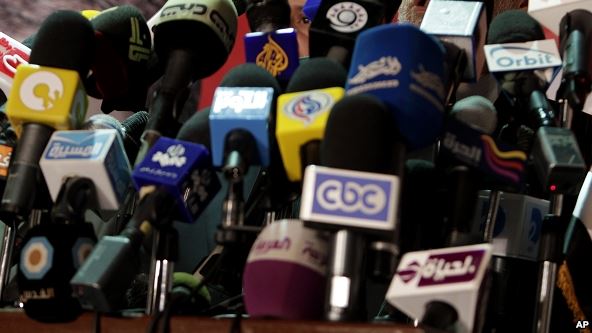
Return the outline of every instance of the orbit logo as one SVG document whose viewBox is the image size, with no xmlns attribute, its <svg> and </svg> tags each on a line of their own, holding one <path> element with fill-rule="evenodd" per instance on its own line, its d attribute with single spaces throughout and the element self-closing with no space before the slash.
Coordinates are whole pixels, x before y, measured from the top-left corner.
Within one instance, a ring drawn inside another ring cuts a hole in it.
<svg viewBox="0 0 592 333">
<path fill-rule="evenodd" d="M 28 108 L 35 111 L 47 111 L 52 109 L 63 96 L 64 90 L 64 84 L 57 74 L 47 71 L 38 71 L 25 78 L 20 86 L 19 93 L 21 102 Z"/>
<path fill-rule="evenodd" d="M 362 228 L 385 230 L 393 230 L 398 200 L 399 179 L 395 176 L 329 168 L 311 166 L 306 169 L 302 196 L 301 217 L 306 220 L 317 222 L 346 225 Z"/>
<path fill-rule="evenodd" d="M 339 32 L 346 33 L 351 33 L 359 31 L 365 26 L 368 21 L 368 14 L 365 8 L 358 4 L 353 2 L 340 2 L 330 7 L 325 17 L 329 20 L 331 28 Z"/>
<path fill-rule="evenodd" d="M 290 117 L 302 121 L 307 125 L 312 123 L 317 116 L 329 110 L 329 108 L 334 102 L 333 98 L 328 94 L 318 91 L 315 92 L 307 93 L 303 96 L 302 95 L 298 96 L 288 103 L 284 109 L 284 112 Z"/>
</svg>

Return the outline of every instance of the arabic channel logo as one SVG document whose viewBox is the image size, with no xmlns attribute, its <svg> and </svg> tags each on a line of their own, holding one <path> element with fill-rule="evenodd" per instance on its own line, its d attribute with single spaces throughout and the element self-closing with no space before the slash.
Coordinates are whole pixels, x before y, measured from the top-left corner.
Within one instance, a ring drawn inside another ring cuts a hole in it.
<svg viewBox="0 0 592 333">
<path fill-rule="evenodd" d="M 320 115 L 323 112 L 327 111 L 329 106 L 333 103 L 333 99 L 329 94 L 318 91 L 314 91 L 303 95 L 299 95 L 287 104 L 283 111 L 290 117 L 302 121 L 306 124 L 312 123 L 316 117 Z"/>
<path fill-rule="evenodd" d="M 174 166 L 179 168 L 185 165 L 187 159 L 184 155 L 186 149 L 180 144 L 176 144 L 167 148 L 166 152 L 159 151 L 155 153 L 152 157 L 152 162 L 157 162 L 161 167 L 165 167 Z"/>
<path fill-rule="evenodd" d="M 423 264 L 413 261 L 397 271 L 396 275 L 399 276 L 404 283 L 409 283 L 419 277 L 418 287 L 448 284 L 466 282 L 472 281 L 476 276 L 485 253 L 485 250 L 475 250 L 471 251 L 455 252 L 450 253 L 434 254 L 430 255 Z"/>
</svg>

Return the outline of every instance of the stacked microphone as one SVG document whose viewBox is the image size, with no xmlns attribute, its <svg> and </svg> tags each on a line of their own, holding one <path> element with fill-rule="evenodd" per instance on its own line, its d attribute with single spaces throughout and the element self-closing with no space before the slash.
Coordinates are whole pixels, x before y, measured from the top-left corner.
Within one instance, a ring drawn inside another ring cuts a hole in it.
<svg viewBox="0 0 592 333">
<path fill-rule="evenodd" d="M 0 295 L 4 304 L 21 303 L 28 317 L 45 322 L 73 321 L 85 310 L 116 316 L 133 308 L 151 316 L 149 331 L 170 330 L 170 318 L 178 313 L 200 316 L 227 315 L 285 319 L 365 322 L 380 319 L 450 332 L 519 331 L 545 332 L 564 331 L 591 317 L 585 253 L 592 248 L 592 227 L 587 209 L 591 182 L 590 117 L 590 8 L 555 4 L 562 16 L 550 15 L 548 5 L 533 1 L 528 12 L 507 11 L 491 19 L 487 3 L 475 1 L 430 1 L 420 27 L 409 24 L 388 24 L 397 8 L 381 0 L 309 2 L 310 42 L 303 48 L 291 23 L 288 1 L 168 0 L 150 21 L 135 6 L 121 5 L 87 16 L 63 9 L 46 18 L 29 47 L 10 39 L 10 52 L 1 53 L 0 87 L 8 99 L 0 120 L 0 218 L 6 224 L 0 262 Z M 227 71 L 205 110 L 191 110 L 188 121 L 181 115 L 195 105 L 190 96 L 197 82 L 213 75 L 225 64 L 236 42 L 244 37 L 246 62 Z M 205 244 L 197 244 L 180 230 L 204 230 L 214 225 Z M 237 37 L 238 18 L 245 12 L 251 33 Z M 200 256 L 189 270 L 180 263 L 195 255 L 181 250 L 199 248 Z M 100 100 L 100 114 L 87 117 L 89 97 Z M 134 114 L 119 122 L 109 113 L 128 110 Z M 543 26 L 558 34 L 558 44 L 546 37 Z M 307 60 L 297 50 L 310 49 Z"/>
</svg>

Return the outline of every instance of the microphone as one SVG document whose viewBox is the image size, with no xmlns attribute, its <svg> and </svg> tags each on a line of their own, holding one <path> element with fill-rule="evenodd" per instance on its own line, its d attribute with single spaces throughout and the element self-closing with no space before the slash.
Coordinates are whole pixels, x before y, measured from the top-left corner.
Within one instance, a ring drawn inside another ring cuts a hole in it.
<svg viewBox="0 0 592 333">
<path fill-rule="evenodd" d="M 592 78 L 592 63 L 589 59 L 590 55 L 589 48 L 590 38 L 592 31 L 592 26 L 589 22 L 592 17 L 592 13 L 584 9 L 577 9 L 566 13 L 561 20 L 560 25 L 560 47 L 563 57 L 563 73 L 561 84 L 557 93 L 558 97 L 565 98 L 573 109 L 578 111 L 583 109 L 587 97 L 591 90 Z"/>
<path fill-rule="evenodd" d="M 131 168 L 125 153 L 122 140 L 115 129 L 99 129 L 97 130 L 58 131 L 53 133 L 43 153 L 39 163 L 52 199 L 56 203 L 59 192 L 67 178 L 76 176 L 81 177 L 88 177 L 95 185 L 97 189 L 97 198 L 99 208 L 106 211 L 116 211 L 123 203 L 131 177 Z"/>
<path fill-rule="evenodd" d="M 154 97 L 149 111 L 150 119 L 142 136 L 142 146 L 136 160 L 136 164 L 142 161 L 147 151 L 157 140 L 162 135 L 174 138 L 178 129 L 173 123 L 174 107 L 178 95 L 188 86 L 191 81 L 209 76 L 219 69 L 227 59 L 235 40 L 237 25 L 237 15 L 236 8 L 230 0 L 218 0 L 211 2 L 194 4 L 186 0 L 170 0 L 163 7 L 152 29 L 154 33 L 154 51 L 162 63 L 166 64 L 163 77 L 159 88 Z M 208 45 L 208 53 L 201 50 L 201 45 Z M 188 41 L 185 36 L 196 36 Z M 178 32 L 186 32 L 181 36 Z"/>
<path fill-rule="evenodd" d="M 123 144 L 128 161 L 134 161 L 140 147 L 140 137 L 149 119 L 149 114 L 145 111 L 138 111 L 121 122 L 110 115 L 96 114 L 92 116 L 82 125 L 82 129 L 90 130 L 105 129 L 115 129 L 123 142 Z"/>
<path fill-rule="evenodd" d="M 240 154 L 240 164 L 244 164 L 244 173 L 250 165 L 260 165 L 264 167 L 269 166 L 271 158 L 270 153 L 270 142 L 269 127 L 273 126 L 270 122 L 273 110 L 273 102 L 279 93 L 280 89 L 276 79 L 263 69 L 253 64 L 246 64 L 236 67 L 230 71 L 215 92 L 209 116 L 213 164 L 218 167 L 224 167 L 233 151 Z"/>
<path fill-rule="evenodd" d="M 504 44 L 486 46 L 486 52 L 491 71 L 496 72 L 501 71 L 500 79 L 503 89 L 515 97 L 518 110 L 526 108 L 527 112 L 517 112 L 515 117 L 519 123 L 525 123 L 537 131 L 531 154 L 532 154 L 536 173 L 539 178 L 543 188 L 554 193 L 566 193 L 573 192 L 579 185 L 584 177 L 585 169 L 584 160 L 580 152 L 574 133 L 565 128 L 554 128 L 557 124 L 556 113 L 547 100 L 543 90 L 547 84 L 533 69 L 557 66 L 559 57 L 554 44 L 552 40 L 518 45 L 513 43 L 522 43 L 545 38 L 539 23 L 522 11 L 507 11 L 497 16 L 492 22 L 487 44 L 498 43 Z M 551 45 L 545 49 L 544 42 Z M 519 53 L 515 51 L 526 51 Z"/>
<path fill-rule="evenodd" d="M 407 147 L 412 150 L 426 147 L 435 141 L 442 128 L 444 108 L 444 85 L 442 81 L 443 73 L 444 49 L 435 39 L 409 23 L 375 27 L 361 33 L 356 42 L 346 88 L 347 94 L 359 94 L 364 93 L 374 95 L 384 102 L 389 108 Z M 385 40 L 396 40 L 398 43 L 384 43 Z M 401 44 L 408 45 L 405 49 L 396 46 Z"/>
<path fill-rule="evenodd" d="M 13 80 L 17 67 L 21 64 L 28 63 L 29 59 L 30 51 L 29 47 L 15 40 L 9 36 L 1 32 L 0 33 L 0 91 L 6 96 L 10 95 L 10 91 L 13 84 Z"/>
<path fill-rule="evenodd" d="M 290 181 L 301 181 L 305 166 L 313 164 L 319 164 L 319 157 L 320 142 L 323 137 L 328 116 L 333 105 L 344 96 L 344 90 L 341 85 L 337 86 L 323 86 L 324 81 L 333 84 L 344 83 L 348 74 L 342 69 L 340 65 L 326 58 L 314 58 L 301 65 L 290 81 L 286 93 L 279 96 L 278 101 L 276 120 L 276 137 L 286 173 Z M 333 71 L 331 65 L 339 70 Z"/>
<path fill-rule="evenodd" d="M 64 130 L 78 127 L 83 121 L 88 101 L 80 80 L 87 74 L 92 58 L 91 54 L 94 48 L 94 33 L 88 20 L 78 13 L 70 11 L 58 11 L 49 16 L 43 23 L 36 37 L 31 51 L 30 64 L 18 66 L 13 85 L 7 105 L 7 114 L 10 121 L 20 135 L 19 142 L 12 161 L 7 181 L 7 189 L 4 193 L 0 210 L 6 213 L 26 216 L 33 206 L 37 184 L 41 183 L 38 162 L 53 130 Z"/>
<path fill-rule="evenodd" d="M 221 187 L 216 175 L 211 166 L 211 159 L 209 151 L 202 145 L 184 141 L 161 137 L 150 150 L 143 161 L 133 170 L 132 177 L 137 190 L 147 186 L 157 186 L 163 190 L 168 191 L 176 203 L 176 209 L 180 214 L 178 219 L 191 224 L 200 215 Z"/>
<path fill-rule="evenodd" d="M 402 258 L 385 297 L 388 302 L 402 311 L 411 318 L 422 319 L 422 323 L 438 329 L 449 329 L 453 326 L 452 332 L 481 332 L 482 323 L 479 314 L 485 303 L 488 286 L 488 268 L 491 258 L 491 245 L 487 244 L 471 245 L 405 253 Z"/>
<path fill-rule="evenodd" d="M 86 79 L 86 86 L 90 95 L 95 98 L 102 99 L 101 108 L 104 113 L 109 113 L 114 110 L 125 111 L 134 111 L 146 109 L 146 98 L 149 84 L 148 73 L 148 61 L 151 55 L 152 44 L 149 29 L 145 19 L 140 11 L 136 7 L 129 5 L 123 5 L 104 10 L 90 20 L 95 31 L 96 47 L 96 53 L 92 66 L 92 75 Z"/>
<path fill-rule="evenodd" d="M 65 322 L 75 320 L 81 313 L 81 306 L 73 296 L 69 281 L 88 255 L 96 242 L 96 238 L 92 224 L 85 222 L 84 212 L 89 209 L 96 209 L 97 195 L 93 181 L 87 178 L 75 177 L 69 177 L 63 184 L 51 214 L 51 222 L 43 222 L 28 230 L 23 240 L 17 276 L 17 282 L 21 300 L 26 314 L 33 319 L 44 322 Z"/>
<path fill-rule="evenodd" d="M 295 320 L 316 320 L 322 318 L 323 310 L 323 299 L 327 266 L 328 246 L 327 240 L 318 231 L 305 227 L 301 220 L 279 220 L 268 225 L 261 231 L 250 250 L 243 276 L 243 286 L 245 307 L 249 316 L 255 318 L 259 317 Z"/>
<path fill-rule="evenodd" d="M 219 184 L 216 176 L 210 169 L 210 154 L 202 145 L 161 137 L 146 156 L 145 160 L 136 167 L 132 175 L 134 182 L 140 193 L 140 201 L 129 223 L 120 235 L 103 237 L 97 245 L 86 263 L 78 270 L 71 283 L 84 308 L 102 312 L 112 312 L 123 307 L 125 292 L 139 270 L 140 247 L 145 237 L 150 234 L 153 226 L 163 228 L 174 220 L 191 223 L 196 219 L 219 189 Z M 176 261 L 173 242 L 170 249 L 171 260 Z M 159 249 L 158 255 L 164 255 L 167 249 Z"/>
<path fill-rule="evenodd" d="M 22 241 L 22 245 L 17 275 L 17 282 L 21 301 L 24 303 L 24 309 L 27 316 L 40 322 L 68 322 L 74 320 L 83 312 L 77 298 L 72 297 L 72 291 L 69 281 L 76 271 L 83 263 L 95 244 L 96 238 L 94 231 L 90 223 L 42 223 L 29 230 Z M 73 195 L 80 196 L 81 192 L 75 189 Z M 85 190 L 79 186 L 79 190 Z"/>
<path fill-rule="evenodd" d="M 485 59 L 483 53 L 483 46 L 485 43 L 487 32 L 487 22 L 485 6 L 484 2 L 470 1 L 430 1 L 422 20 L 420 28 L 421 30 L 438 38 L 442 41 L 450 42 L 462 50 L 466 55 L 467 62 L 466 66 L 461 74 L 462 81 L 475 82 L 480 78 Z"/>
<path fill-rule="evenodd" d="M 356 0 L 345 3 L 338 0 L 322 1 L 311 23 L 309 33 L 309 41 L 310 57 L 327 57 L 341 64 L 346 68 L 350 67 L 351 54 L 359 34 L 366 29 L 382 24 L 385 18 L 385 2 L 370 0 Z"/>
<path fill-rule="evenodd" d="M 395 150 L 396 135 L 391 116 L 384 104 L 374 97 L 366 94 L 360 94 L 345 97 L 336 103 L 330 113 L 321 147 L 321 164 L 325 167 L 309 166 L 305 171 L 300 209 L 300 217 L 311 227 L 334 230 L 329 259 L 325 308 L 325 318 L 332 321 L 355 320 L 364 317 L 363 308 L 359 299 L 362 292 L 361 275 L 364 270 L 364 253 L 359 249 L 366 246 L 366 237 L 389 241 L 382 242 L 391 259 L 396 251 L 393 241 L 399 198 L 399 177 L 389 175 L 398 170 L 400 152 Z M 356 152 L 357 158 L 351 159 L 352 152 Z"/>
<path fill-rule="evenodd" d="M 542 25 L 551 31 L 556 35 L 559 35 L 562 25 L 560 22 L 566 13 L 579 9 L 592 11 L 592 4 L 584 0 L 563 1 L 551 2 L 544 0 L 528 0 L 528 14 L 537 20 Z"/>
</svg>

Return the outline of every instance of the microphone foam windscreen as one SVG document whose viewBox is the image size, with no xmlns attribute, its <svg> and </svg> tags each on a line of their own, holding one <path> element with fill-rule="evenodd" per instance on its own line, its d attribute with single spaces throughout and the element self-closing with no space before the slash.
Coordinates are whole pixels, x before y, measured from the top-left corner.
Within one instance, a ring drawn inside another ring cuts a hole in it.
<svg viewBox="0 0 592 333">
<path fill-rule="evenodd" d="M 171 56 L 170 51 L 183 50 L 190 52 L 194 59 L 194 69 L 191 75 L 194 79 L 204 78 L 216 72 L 226 61 L 234 45 L 237 31 L 237 11 L 234 4 L 229 0 L 218 0 L 208 1 L 207 5 L 199 4 L 195 5 L 184 0 L 170 0 L 165 3 L 155 24 L 152 29 L 154 34 L 154 50 L 160 61 L 167 61 Z"/>
<path fill-rule="evenodd" d="M 276 96 L 282 92 L 279 84 L 275 78 L 267 71 L 254 63 L 244 63 L 233 68 L 222 78 L 220 85 L 222 87 L 271 87 L 274 91 L 274 96 Z"/>
<path fill-rule="evenodd" d="M 243 277 L 244 302 L 248 314 L 252 317 L 268 317 L 293 320 L 318 319 L 322 318 L 326 270 L 328 251 L 328 243 L 313 229 L 305 228 L 303 222 L 299 220 L 280 220 L 270 224 L 263 229 L 255 241 L 248 256 Z"/>
<path fill-rule="evenodd" d="M 393 115 L 393 122 L 397 127 L 409 149 L 420 149 L 434 143 L 440 134 L 443 122 L 445 90 L 444 83 L 444 48 L 438 40 L 410 24 L 385 24 L 365 30 L 358 36 L 354 50 L 346 88 L 347 94 L 371 94 L 383 101 Z"/>
<path fill-rule="evenodd" d="M 487 39 L 487 44 L 519 43 L 546 39 L 541 25 L 537 21 L 524 11 L 518 10 L 509 10 L 503 12 L 495 17 L 492 21 L 489 27 Z"/>
<path fill-rule="evenodd" d="M 129 5 L 122 5 L 105 10 L 90 20 L 96 32 L 97 46 L 97 55 L 93 64 L 93 77 L 99 93 L 97 97 L 103 100 L 101 107 L 104 113 L 108 113 L 114 110 L 128 110 L 135 111 L 145 107 L 148 87 L 148 61 L 151 56 L 151 38 L 149 29 L 145 19 L 142 14 L 136 7 Z"/>
<path fill-rule="evenodd" d="M 61 10 L 53 13 L 46 18 L 35 37 L 30 53 L 29 63 L 46 66 L 74 70 L 78 72 L 81 78 L 85 78 L 93 60 L 95 44 L 94 31 L 90 22 L 78 12 L 66 10 Z"/>
<path fill-rule="evenodd" d="M 181 127 L 177 135 L 177 139 L 190 142 L 195 143 L 201 144 L 207 147 L 207 149 L 211 151 L 211 146 L 210 142 L 211 140 L 209 124 L 210 107 L 199 111 L 193 114 Z"/>
<path fill-rule="evenodd" d="M 497 124 L 497 115 L 495 107 L 490 100 L 482 96 L 475 95 L 467 97 L 456 102 L 453 106 L 450 112 L 453 117 L 472 127 L 473 127 L 485 133 L 490 134 L 495 131 Z"/>
<path fill-rule="evenodd" d="M 383 103 L 377 98 L 370 95 L 360 94 L 346 96 L 334 105 L 326 124 L 324 139 L 321 143 L 321 162 L 323 166 L 361 171 L 381 173 L 391 173 L 392 164 L 391 155 L 393 142 L 397 140 L 393 124 L 392 115 Z M 355 151 L 355 159 L 351 153 Z"/>
<path fill-rule="evenodd" d="M 286 88 L 286 92 L 295 92 L 304 91 L 334 87 L 344 87 L 347 79 L 347 72 L 342 65 L 330 59 L 319 57 L 317 58 L 312 58 L 301 64 L 294 72 Z"/>
</svg>

